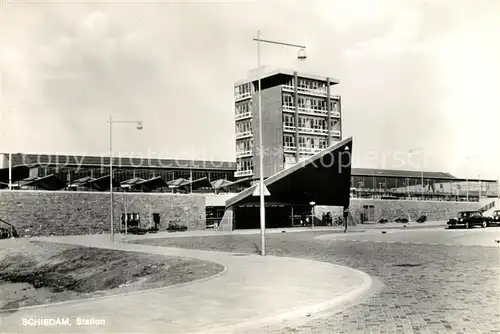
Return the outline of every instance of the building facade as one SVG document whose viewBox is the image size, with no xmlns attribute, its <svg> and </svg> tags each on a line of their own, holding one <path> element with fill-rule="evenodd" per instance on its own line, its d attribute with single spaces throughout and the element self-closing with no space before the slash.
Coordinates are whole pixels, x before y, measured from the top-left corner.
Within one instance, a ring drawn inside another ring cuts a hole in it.
<svg viewBox="0 0 500 334">
<path fill-rule="evenodd" d="M 264 164 L 264 177 L 268 177 L 305 159 L 340 141 L 342 137 L 341 110 L 341 97 L 331 92 L 331 86 L 340 83 L 332 78 L 307 74 L 286 70 L 275 70 L 260 75 L 262 90 L 262 129 Z M 257 178 L 259 174 L 259 122 L 258 99 L 258 77 L 254 77 L 235 83 L 235 125 L 236 155 L 237 169 L 234 177 L 250 177 Z"/>
</svg>

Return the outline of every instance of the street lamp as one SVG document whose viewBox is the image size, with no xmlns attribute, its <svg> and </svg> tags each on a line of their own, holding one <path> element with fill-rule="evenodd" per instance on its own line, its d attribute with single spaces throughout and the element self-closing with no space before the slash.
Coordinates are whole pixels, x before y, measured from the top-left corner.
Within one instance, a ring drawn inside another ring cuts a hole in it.
<svg viewBox="0 0 500 334">
<path fill-rule="evenodd" d="M 8 152 L 8 189 L 12 191 L 12 153 L 9 147 Z M 6 141 L 5 139 L 6 135 L 5 134 L 6 130 L 8 127 L 8 122 L 3 120 L 4 114 L 8 114 L 12 113 L 10 108 L 4 113 L 3 111 L 0 115 L 2 115 L 2 116 L 1 120 L 5 127 L 2 130 L 2 141 L 4 142 L 8 142 L 8 137 Z"/>
<path fill-rule="evenodd" d="M 422 166 L 421 171 L 421 181 L 422 185 L 421 192 L 421 197 L 423 201 L 424 193 L 424 176 L 423 167 L 425 166 Z M 409 150 L 409 154 L 413 154 L 411 153 L 418 151 L 423 151 L 423 148 L 416 148 Z"/>
<path fill-rule="evenodd" d="M 466 201 L 469 202 L 469 178 L 467 175 L 466 182 Z M 480 157 L 478 156 L 468 156 L 464 159 L 467 161 L 472 160 L 480 160 Z"/>
<path fill-rule="evenodd" d="M 262 115 L 261 92 L 261 73 L 258 73 L 258 100 L 259 134 L 259 179 L 260 195 L 259 193 L 260 201 L 260 216 L 261 238 L 261 255 L 265 257 L 265 211 L 264 188 L 263 160 L 263 156 L 262 127 Z M 306 53 L 306 46 L 268 40 L 264 40 L 260 38 L 260 29 L 257 33 L 257 38 L 252 39 L 257 42 L 257 56 L 258 66 L 257 70 L 261 71 L 261 57 L 260 44 L 263 43 L 273 44 L 297 48 L 299 49 L 297 58 L 300 60 L 304 60 L 307 58 Z M 296 86 L 299 83 L 295 83 Z"/>
<path fill-rule="evenodd" d="M 311 207 L 311 228 L 315 227 L 314 226 L 314 216 L 315 218 L 314 211 L 314 207 L 316 203 L 313 201 L 312 201 L 309 203 Z"/>
<path fill-rule="evenodd" d="M 113 210 L 114 203 L 113 190 L 113 157 L 112 136 L 112 127 L 114 123 L 124 124 L 129 123 L 136 124 L 136 127 L 139 131 L 143 129 L 142 121 L 131 121 L 117 120 L 113 120 L 110 114 L 109 121 L 109 146 L 110 154 L 109 159 L 110 187 L 110 226 L 111 242 L 114 242 L 114 226 L 113 221 L 114 223 Z"/>
</svg>

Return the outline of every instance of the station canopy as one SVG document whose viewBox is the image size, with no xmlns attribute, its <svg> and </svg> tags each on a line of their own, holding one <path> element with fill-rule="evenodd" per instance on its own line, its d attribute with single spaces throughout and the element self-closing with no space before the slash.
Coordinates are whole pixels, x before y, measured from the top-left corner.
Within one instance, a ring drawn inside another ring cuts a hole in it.
<svg viewBox="0 0 500 334">
<path fill-rule="evenodd" d="M 17 183 L 19 187 L 25 186 L 34 187 L 39 189 L 48 190 L 59 190 L 63 189 L 67 187 L 66 183 L 60 179 L 54 174 L 52 174 L 42 177 L 34 177 L 22 180 Z"/>
<path fill-rule="evenodd" d="M 264 183 L 271 195 L 265 198 L 267 203 L 286 203 L 290 205 L 309 205 L 310 202 L 314 202 L 318 205 L 341 206 L 349 206 L 351 174 L 352 137 L 349 137 L 302 161 L 266 179 Z M 226 201 L 226 207 L 240 206 L 259 203 L 259 196 L 252 196 L 258 184 L 254 185 Z"/>
</svg>

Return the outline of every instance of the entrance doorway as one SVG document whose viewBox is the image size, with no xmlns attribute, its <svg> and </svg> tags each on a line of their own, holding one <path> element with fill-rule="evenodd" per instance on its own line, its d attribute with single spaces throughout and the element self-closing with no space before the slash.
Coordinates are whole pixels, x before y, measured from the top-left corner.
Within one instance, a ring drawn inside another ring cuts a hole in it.
<svg viewBox="0 0 500 334">
<path fill-rule="evenodd" d="M 375 221 L 374 206 L 375 205 L 364 205 L 363 208 L 363 213 L 362 222 L 373 222 Z"/>
</svg>

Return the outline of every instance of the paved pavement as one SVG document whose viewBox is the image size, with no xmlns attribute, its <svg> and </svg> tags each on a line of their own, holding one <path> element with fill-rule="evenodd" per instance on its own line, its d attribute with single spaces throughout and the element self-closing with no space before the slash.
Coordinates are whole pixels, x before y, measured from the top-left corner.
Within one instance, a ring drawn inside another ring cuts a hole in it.
<svg viewBox="0 0 500 334">
<path fill-rule="evenodd" d="M 374 231 L 354 232 L 346 234 L 324 234 L 316 237 L 319 239 L 329 239 L 342 240 L 354 242 L 396 243 L 411 244 L 439 245 L 441 244 L 449 246 L 456 245 L 471 246 L 500 247 L 500 243 L 495 242 L 500 239 L 500 227 L 489 227 L 491 228 L 453 229 L 447 229 L 441 233 L 434 229 L 422 229 L 410 232 L 403 230 L 399 230 L 383 229 Z"/>
<path fill-rule="evenodd" d="M 266 329 L 267 333 L 327 333 L 500 333 L 500 254 L 498 245 L 492 241 L 499 236 L 500 230 L 495 228 L 465 230 L 399 231 L 383 235 L 379 232 L 345 236 L 320 237 L 315 240 L 320 248 L 327 249 L 336 255 L 328 259 L 367 272 L 377 281 L 381 281 L 382 287 L 378 291 L 358 304 L 337 312 L 322 312 L 307 318 L 302 318 L 284 322 Z M 321 259 L 321 256 L 306 256 L 310 258 Z"/>
<path fill-rule="evenodd" d="M 160 232 L 152 234 L 140 235 L 134 235 L 130 234 L 126 236 L 119 236 L 123 239 L 134 240 L 172 238 L 199 237 L 204 236 L 218 236 L 251 235 L 260 234 L 260 229 L 249 229 L 247 230 L 224 231 L 212 230 L 206 230 L 179 232 L 172 233 L 170 232 Z M 381 229 L 418 229 L 441 228 L 446 227 L 446 222 L 440 221 L 429 221 L 431 222 L 419 223 L 414 222 L 405 224 L 397 223 L 388 223 L 382 224 L 378 223 L 353 226 L 348 226 L 348 232 L 362 232 Z M 272 228 L 266 229 L 266 234 L 284 233 L 283 231 L 287 233 L 313 232 L 322 232 L 343 233 L 344 229 L 342 226 L 313 226 L 315 227 Z"/>
<path fill-rule="evenodd" d="M 263 326 L 327 309 L 338 307 L 368 291 L 371 285 L 371 278 L 364 273 L 335 265 L 308 260 L 269 256 L 264 257 L 247 254 L 237 254 L 118 243 L 111 243 L 107 235 L 93 236 L 59 237 L 39 238 L 39 240 L 68 243 L 81 245 L 184 257 L 190 257 L 220 263 L 226 267 L 226 271 L 218 276 L 193 283 L 145 292 L 77 302 L 72 302 L 38 308 L 25 309 L 6 315 L 0 313 L 2 322 L 0 332 L 105 332 L 218 333 L 239 332 L 250 328 Z M 69 327 L 60 326 L 46 327 L 22 326 L 24 320 L 36 318 L 40 319 L 69 318 L 73 325 Z M 104 326 L 76 326 L 77 317 L 89 319 L 102 319 L 106 322 Z"/>
<path fill-rule="evenodd" d="M 246 331 L 244 333 L 463 333 L 500 333 L 500 253 L 498 244 L 493 242 L 499 232 L 497 228 L 458 230 L 449 230 L 442 228 L 413 230 L 388 230 L 388 234 L 382 234 L 382 230 L 360 232 L 350 232 L 346 235 L 326 232 L 282 233 L 269 234 L 267 238 L 268 252 L 275 255 L 310 259 L 345 265 L 368 273 L 380 285 L 371 296 L 342 310 L 326 311 L 259 329 Z M 229 250 L 243 252 L 252 252 L 254 243 L 259 242 L 259 235 L 236 235 L 232 236 L 215 236 L 211 238 L 174 238 L 163 240 L 147 240 L 148 243 L 203 249 Z M 331 235 L 331 237 L 315 238 L 321 235 Z M 425 240 L 434 244 L 424 244 Z"/>
</svg>

